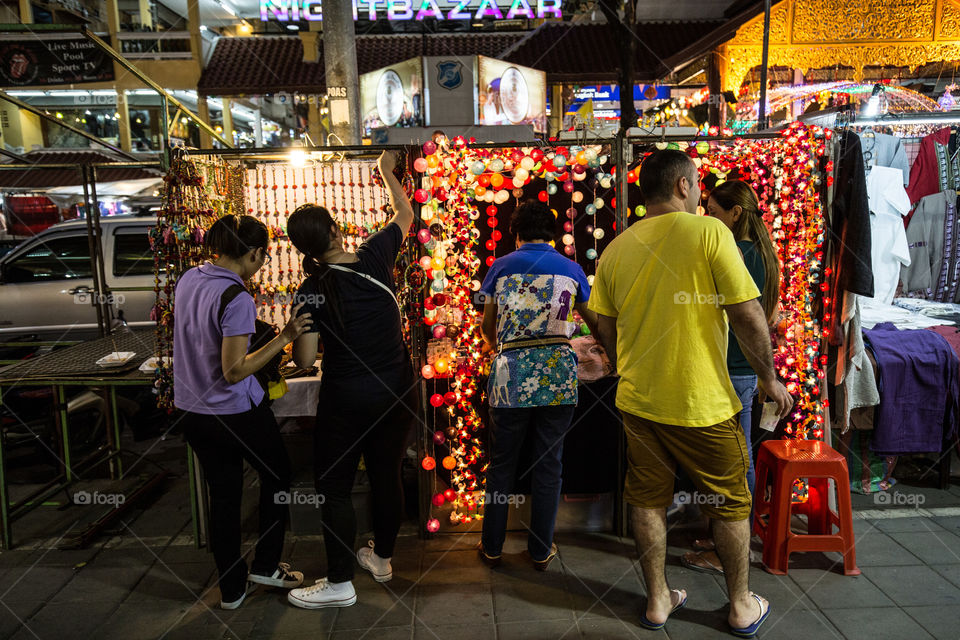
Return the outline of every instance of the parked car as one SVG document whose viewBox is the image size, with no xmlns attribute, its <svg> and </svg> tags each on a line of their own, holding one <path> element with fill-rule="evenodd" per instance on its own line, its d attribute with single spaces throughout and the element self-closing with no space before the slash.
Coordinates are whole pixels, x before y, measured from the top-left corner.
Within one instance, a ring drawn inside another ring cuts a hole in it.
<svg viewBox="0 0 960 640">
<path fill-rule="evenodd" d="M 92 273 L 86 221 L 80 220 L 58 224 L 25 241 L 0 259 L 0 341 L 22 334 L 38 334 L 43 339 L 86 339 L 98 335 L 97 314 L 94 302 Z M 153 254 L 149 246 L 148 229 L 157 223 L 156 217 L 117 216 L 101 218 L 104 267 L 107 288 L 154 287 Z M 116 292 L 109 297 L 115 319 L 121 316 L 131 327 L 152 325 L 150 314 L 155 298 L 153 290 Z"/>
</svg>

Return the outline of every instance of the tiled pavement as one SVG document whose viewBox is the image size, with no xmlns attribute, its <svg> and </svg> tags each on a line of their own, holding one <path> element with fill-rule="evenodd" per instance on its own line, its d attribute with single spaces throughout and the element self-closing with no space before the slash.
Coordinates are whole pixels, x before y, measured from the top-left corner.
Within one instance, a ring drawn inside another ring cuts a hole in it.
<svg viewBox="0 0 960 640">
<path fill-rule="evenodd" d="M 414 639 L 683 638 L 727 638 L 725 589 L 720 578 L 686 570 L 677 561 L 695 532 L 682 526 L 671 530 L 667 569 L 671 585 L 689 590 L 689 606 L 673 615 L 664 632 L 648 632 L 637 625 L 644 594 L 632 542 L 605 534 L 559 534 L 560 558 L 546 573 L 535 572 L 523 557 L 524 538 L 516 533 L 509 536 L 503 566 L 493 571 L 478 563 L 474 551 L 476 534 L 445 535 L 424 542 L 413 535 L 401 535 L 394 561 L 394 580 L 381 586 L 366 575 L 357 576 L 358 604 L 342 610 L 307 611 L 288 606 L 283 592 L 262 587 L 236 611 L 219 611 L 211 556 L 191 546 L 186 481 L 182 476 L 148 507 L 86 550 L 57 550 L 54 544 L 63 533 L 72 534 L 86 521 L 81 507 L 43 508 L 18 524 L 20 548 L 0 553 L 0 639 L 199 639 L 230 638 L 410 640 Z M 754 563 L 750 588 L 770 599 L 773 613 L 758 637 L 782 639 L 960 639 L 960 484 L 955 477 L 949 492 L 915 489 L 927 497 L 927 510 L 875 510 L 872 499 L 856 496 L 859 577 L 843 577 L 835 554 L 794 554 L 788 576 L 771 576 Z M 311 580 L 323 575 L 322 541 L 310 536 L 288 536 L 286 558 Z"/>
</svg>

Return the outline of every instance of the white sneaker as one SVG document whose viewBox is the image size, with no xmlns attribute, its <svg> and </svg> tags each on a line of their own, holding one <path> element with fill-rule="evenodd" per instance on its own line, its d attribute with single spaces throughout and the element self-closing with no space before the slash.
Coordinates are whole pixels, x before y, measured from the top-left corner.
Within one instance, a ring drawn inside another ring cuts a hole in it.
<svg viewBox="0 0 960 640">
<path fill-rule="evenodd" d="M 235 600 L 228 602 L 226 602 L 221 599 L 220 608 L 226 610 L 234 610 L 240 607 L 247 595 L 252 593 L 257 589 L 257 584 L 247 581 L 245 591 L 240 597 Z"/>
<path fill-rule="evenodd" d="M 290 565 L 287 563 L 279 563 L 277 570 L 270 576 L 258 574 L 250 573 L 247 579 L 252 582 L 273 587 L 292 588 L 299 587 L 303 581 L 303 576 L 302 572 L 296 571 L 290 571 Z"/>
<path fill-rule="evenodd" d="M 292 589 L 288 594 L 288 601 L 298 607 L 308 609 L 315 609 L 331 607 L 346 607 L 355 604 L 357 599 L 355 590 L 351 582 L 331 583 L 325 578 L 317 580 L 315 584 L 309 587 Z"/>
<path fill-rule="evenodd" d="M 357 553 L 357 560 L 361 567 L 369 571 L 372 575 L 375 581 L 381 583 L 386 582 L 392 579 L 392 573 L 391 558 L 382 558 L 374 552 L 375 542 L 369 539 L 368 546 L 360 549 Z"/>
</svg>

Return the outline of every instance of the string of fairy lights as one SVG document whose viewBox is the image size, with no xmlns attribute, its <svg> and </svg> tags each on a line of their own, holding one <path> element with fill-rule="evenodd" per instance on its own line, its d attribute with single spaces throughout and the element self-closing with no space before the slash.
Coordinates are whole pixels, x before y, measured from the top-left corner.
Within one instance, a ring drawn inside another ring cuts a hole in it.
<svg viewBox="0 0 960 640">
<path fill-rule="evenodd" d="M 441 530 L 441 516 L 452 526 L 482 519 L 484 476 L 488 462 L 484 444 L 482 407 L 485 391 L 480 384 L 489 371 L 490 355 L 480 333 L 482 305 L 477 296 L 485 269 L 512 249 L 504 218 L 525 198 L 544 201 L 563 224 L 557 249 L 583 266 L 591 282 L 604 247 L 616 235 L 613 190 L 618 175 L 602 146 L 478 148 L 459 137 L 426 143 L 412 165 L 417 177 L 413 198 L 420 204 L 420 219 L 415 235 L 420 258 L 402 270 L 398 292 L 408 325 L 422 323 L 426 331 L 421 375 L 428 389 L 431 432 L 426 435 L 443 455 L 426 456 L 419 462 L 424 470 L 437 473 L 427 531 Z M 776 368 L 797 402 L 784 430 L 788 437 L 822 439 L 826 401 L 820 398 L 826 358 L 820 347 L 831 318 L 817 318 L 817 309 L 829 307 L 829 268 L 823 264 L 824 220 L 819 193 L 821 177 L 831 183 L 833 167 L 824 155 L 831 131 L 795 124 L 776 138 L 671 144 L 692 156 L 706 182 L 718 182 L 738 176 L 756 189 L 781 262 L 780 321 L 774 333 Z M 263 220 L 271 231 L 271 259 L 254 284 L 261 318 L 281 325 L 289 313 L 289 295 L 301 282 L 301 258 L 286 237 L 286 220 L 295 207 L 311 201 L 326 206 L 340 223 L 349 250 L 354 250 L 388 219 L 386 194 L 369 160 L 304 163 L 263 163 L 247 170 L 242 191 L 247 212 Z M 646 211 L 635 199 L 639 162 L 625 173 L 631 222 L 641 219 Z M 183 209 L 215 219 L 210 209 L 200 201 L 182 204 L 173 195 L 168 200 L 171 213 Z M 162 263 L 169 252 L 160 232 L 154 241 Z M 185 167 L 178 165 L 178 186 L 190 175 Z"/>
</svg>

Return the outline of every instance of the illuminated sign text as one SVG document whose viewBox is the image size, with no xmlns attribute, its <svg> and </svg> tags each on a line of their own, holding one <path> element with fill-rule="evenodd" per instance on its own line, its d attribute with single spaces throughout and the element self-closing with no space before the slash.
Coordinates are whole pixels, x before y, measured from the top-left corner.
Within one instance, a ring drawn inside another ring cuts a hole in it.
<svg viewBox="0 0 960 640">
<path fill-rule="evenodd" d="M 529 19 L 562 18 L 561 6 L 562 0 L 512 0 L 510 7 L 497 5 L 497 0 L 352 0 L 354 21 L 364 15 L 372 22 L 383 16 L 392 21 L 405 20 L 422 20 L 429 18 L 452 20 L 513 19 L 524 18 Z M 284 22 L 315 21 L 322 20 L 321 0 L 260 0 L 260 17 L 262 21 L 276 20 Z"/>
</svg>

